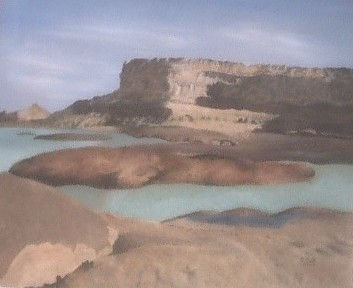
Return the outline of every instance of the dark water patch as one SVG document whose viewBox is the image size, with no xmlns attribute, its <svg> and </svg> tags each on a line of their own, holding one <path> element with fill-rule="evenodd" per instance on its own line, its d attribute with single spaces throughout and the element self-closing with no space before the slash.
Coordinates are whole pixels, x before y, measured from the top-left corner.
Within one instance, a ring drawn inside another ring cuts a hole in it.
<svg viewBox="0 0 353 288">
<path fill-rule="evenodd" d="M 279 228 L 291 221 L 295 221 L 303 219 L 308 219 L 316 216 L 322 213 L 313 211 L 308 208 L 289 209 L 275 214 L 271 214 L 264 212 L 256 210 L 251 209 L 239 208 L 240 209 L 231 210 L 218 213 L 210 211 L 204 211 L 192 213 L 190 214 L 173 219 L 187 219 L 196 222 L 200 222 L 204 223 L 224 225 L 231 226 L 237 226 L 239 225 L 252 227 L 256 227 Z"/>
<path fill-rule="evenodd" d="M 111 139 L 112 137 L 108 135 L 98 134 L 92 134 L 66 133 L 57 133 L 53 134 L 39 135 L 34 137 L 35 140 L 43 140 L 62 141 L 106 141 Z"/>
<path fill-rule="evenodd" d="M 31 131 L 21 131 L 16 134 L 18 136 L 34 136 L 36 135 L 35 132 Z"/>
</svg>

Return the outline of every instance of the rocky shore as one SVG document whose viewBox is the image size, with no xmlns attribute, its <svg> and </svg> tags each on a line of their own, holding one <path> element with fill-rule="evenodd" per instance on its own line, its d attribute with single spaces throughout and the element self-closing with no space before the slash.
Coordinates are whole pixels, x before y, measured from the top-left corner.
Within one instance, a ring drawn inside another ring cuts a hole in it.
<svg viewBox="0 0 353 288">
<path fill-rule="evenodd" d="M 34 137 L 35 140 L 42 140 L 61 141 L 106 141 L 111 139 L 111 136 L 108 135 L 98 134 L 69 133 L 53 133 L 55 134 L 51 134 L 39 135 Z"/>
<path fill-rule="evenodd" d="M 239 209 L 221 212 L 213 211 L 198 212 L 162 222 L 141 221 L 108 214 L 96 214 L 67 199 L 58 189 L 5 173 L 0 175 L 0 224 L 1 258 L 6 260 L 0 262 L 0 285 L 12 287 L 195 287 L 352 287 L 353 258 L 353 214 L 324 209 L 302 208 L 291 209 L 274 215 L 251 209 Z"/>
</svg>

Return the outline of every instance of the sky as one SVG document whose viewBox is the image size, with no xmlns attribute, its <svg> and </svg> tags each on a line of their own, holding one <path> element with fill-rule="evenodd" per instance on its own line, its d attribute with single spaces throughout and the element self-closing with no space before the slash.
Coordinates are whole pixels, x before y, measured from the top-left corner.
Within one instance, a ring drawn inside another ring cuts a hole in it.
<svg viewBox="0 0 353 288">
<path fill-rule="evenodd" d="M 119 73 L 124 62 L 134 58 L 176 57 L 217 59 L 254 64 L 258 63 L 316 67 L 353 67 L 353 0 L 139 0 L 95 0 L 0 0 L 0 110 L 14 111 L 36 102 L 52 111 L 64 108 L 74 101 L 108 93 L 119 87 Z"/>
</svg>

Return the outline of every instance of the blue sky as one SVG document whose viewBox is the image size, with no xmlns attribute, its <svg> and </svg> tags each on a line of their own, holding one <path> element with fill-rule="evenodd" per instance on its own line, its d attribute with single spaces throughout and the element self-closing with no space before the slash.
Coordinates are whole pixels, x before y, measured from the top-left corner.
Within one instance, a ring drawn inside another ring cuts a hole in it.
<svg viewBox="0 0 353 288">
<path fill-rule="evenodd" d="M 282 64 L 300 66 L 338 66 L 353 67 L 353 0 L 170 0 L 140 0 L 111 1 L 97 0 L 0 0 L 0 109 L 14 110 L 36 102 L 52 110 L 63 108 L 77 99 L 88 98 L 110 92 L 119 86 L 118 76 L 123 62 L 135 57 L 170 57 L 207 58 L 243 62 L 247 64 L 262 63 Z"/>
</svg>

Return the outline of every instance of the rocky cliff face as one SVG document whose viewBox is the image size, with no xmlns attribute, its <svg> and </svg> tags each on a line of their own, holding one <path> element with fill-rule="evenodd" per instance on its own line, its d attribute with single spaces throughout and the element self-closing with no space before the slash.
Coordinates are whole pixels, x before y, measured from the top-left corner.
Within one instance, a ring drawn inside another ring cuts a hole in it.
<svg viewBox="0 0 353 288">
<path fill-rule="evenodd" d="M 307 68 L 272 65 L 247 65 L 236 63 L 197 59 L 193 60 L 179 59 L 134 59 L 124 65 L 121 75 L 120 99 L 125 103 L 137 103 L 141 106 L 151 104 L 155 107 L 167 107 L 172 109 L 171 114 L 175 114 L 174 107 L 181 107 L 175 105 L 200 106 L 214 109 L 215 113 L 221 109 L 247 110 L 254 112 L 261 112 L 279 116 L 276 118 L 272 117 L 263 127 L 266 131 L 285 133 L 304 133 L 319 134 L 329 136 L 353 136 L 353 70 L 345 68 Z"/>
<path fill-rule="evenodd" d="M 121 86 L 120 90 L 122 99 L 138 99 L 142 101 L 169 101 L 188 104 L 195 104 L 200 97 L 216 97 L 212 94 L 216 94 L 221 98 L 227 98 L 240 99 L 254 103 L 281 102 L 301 105 L 317 103 L 327 103 L 335 105 L 353 104 L 353 70 L 344 68 L 308 68 L 267 65 L 246 65 L 239 63 L 224 62 L 211 60 L 159 59 L 148 60 L 144 59 L 134 59 L 124 65 L 121 75 Z"/>
<path fill-rule="evenodd" d="M 178 58 L 166 59 L 134 59 L 124 64 L 120 76 L 120 89 L 108 95 L 87 100 L 78 101 L 59 114 L 54 114 L 50 119 L 74 117 L 68 121 L 74 123 L 70 127 L 86 127 L 92 124 L 117 126 L 158 124 L 219 132 L 230 136 L 259 129 L 266 131 L 289 134 L 304 134 L 340 137 L 353 137 L 353 70 L 345 68 L 307 68 L 272 65 L 246 65 L 237 63 L 198 59 L 190 60 Z"/>
</svg>

